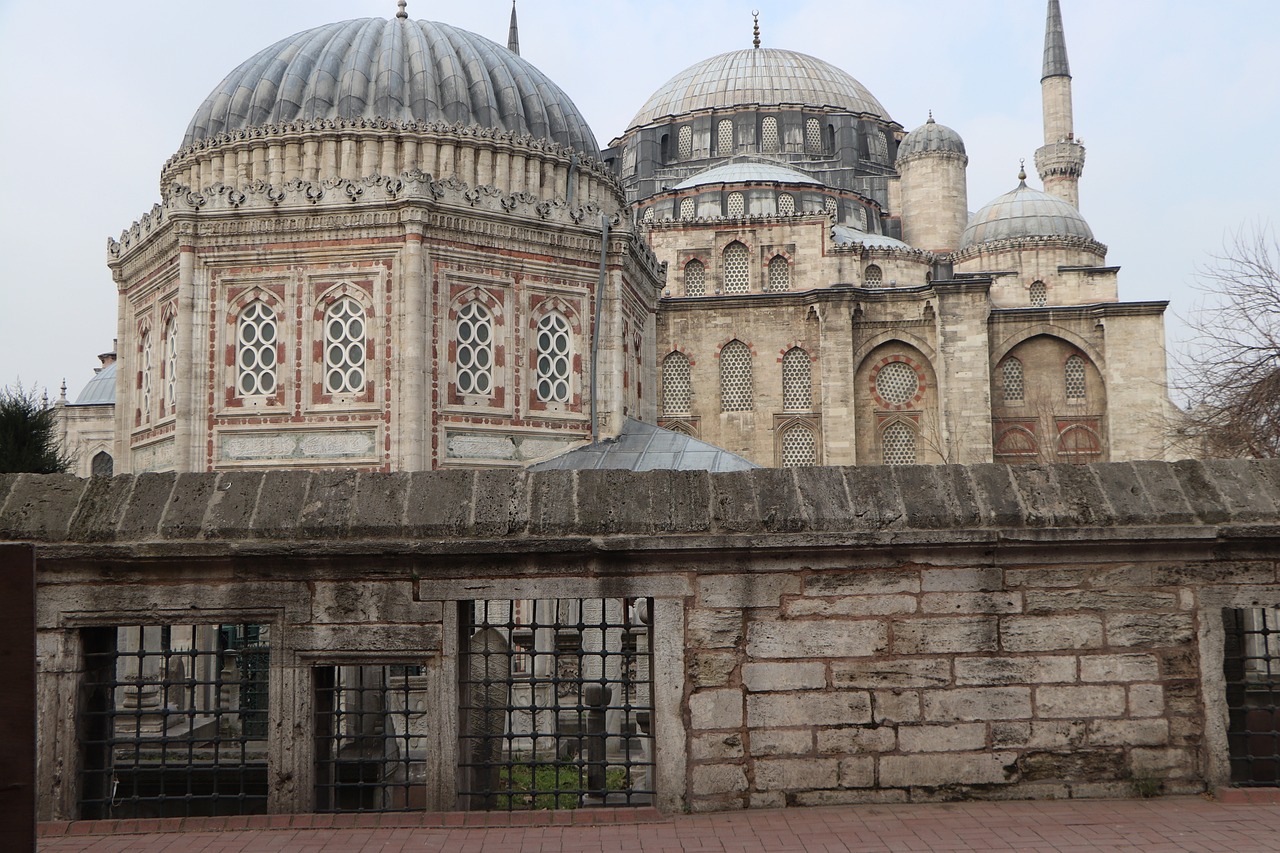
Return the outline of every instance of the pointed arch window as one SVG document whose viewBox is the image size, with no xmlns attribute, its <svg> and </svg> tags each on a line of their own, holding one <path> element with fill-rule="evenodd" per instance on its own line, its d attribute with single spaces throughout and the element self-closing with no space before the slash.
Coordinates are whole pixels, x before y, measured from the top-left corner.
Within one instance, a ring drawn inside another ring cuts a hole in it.
<svg viewBox="0 0 1280 853">
<path fill-rule="evenodd" d="M 91 459 L 91 477 L 113 477 L 114 467 L 113 457 L 107 451 L 100 451 Z"/>
<path fill-rule="evenodd" d="M 1003 397 L 1006 403 L 1020 403 L 1024 401 L 1025 389 L 1025 383 L 1024 368 L 1022 363 L 1017 357 L 1009 357 L 1002 363 L 1001 372 Z"/>
<path fill-rule="evenodd" d="M 1064 369 L 1064 375 L 1066 399 L 1073 402 L 1082 402 L 1086 400 L 1086 367 L 1084 359 L 1076 354 L 1067 359 Z"/>
<path fill-rule="evenodd" d="M 492 315 L 481 303 L 473 301 L 464 306 L 458 313 L 456 328 L 456 387 L 459 394 L 492 395 L 494 385 L 493 375 L 494 365 L 494 323 Z"/>
<path fill-rule="evenodd" d="M 700 261 L 695 259 L 688 262 L 685 267 L 684 273 L 685 295 L 690 296 L 705 296 L 705 265 Z"/>
<path fill-rule="evenodd" d="M 327 311 L 325 329 L 325 389 L 328 394 L 359 394 L 365 389 L 366 334 L 366 319 L 363 307 L 352 297 L 343 297 L 335 302 Z"/>
<path fill-rule="evenodd" d="M 148 331 L 143 333 L 141 344 L 140 408 L 142 423 L 149 423 L 152 418 L 154 355 L 153 339 L 151 333 Z"/>
<path fill-rule="evenodd" d="M 722 119 L 717 126 L 717 154 L 721 156 L 732 154 L 735 147 L 735 142 L 734 125 L 732 119 Z"/>
<path fill-rule="evenodd" d="M 750 292 L 749 252 L 744 244 L 734 241 L 724 251 L 724 280 L 723 293 L 728 294 L 741 294 Z"/>
<path fill-rule="evenodd" d="M 801 347 L 794 347 L 784 354 L 782 362 L 783 386 L 783 408 L 788 411 L 809 411 L 812 406 L 812 376 L 810 355 Z"/>
<path fill-rule="evenodd" d="M 680 160 L 687 160 L 691 159 L 693 155 L 692 134 L 692 127 L 687 125 L 680 128 L 678 132 L 677 143 L 677 155 Z"/>
<path fill-rule="evenodd" d="M 785 257 L 778 255 L 771 260 L 768 267 L 768 289 L 772 292 L 782 292 L 791 290 L 791 267 L 789 262 Z"/>
<path fill-rule="evenodd" d="M 237 391 L 241 397 L 269 396 L 275 393 L 277 386 L 277 355 L 278 329 L 275 311 L 264 302 L 259 300 L 251 303 L 242 310 L 237 322 Z"/>
<path fill-rule="evenodd" d="M 176 382 L 178 366 L 177 318 L 172 318 L 166 323 L 164 336 L 165 340 L 165 383 L 164 406 L 168 414 L 176 414 Z"/>
<path fill-rule="evenodd" d="M 649 207 L 644 212 L 642 220 L 645 224 L 652 224 L 655 220 L 656 215 L 655 212 L 655 208 Z"/>
<path fill-rule="evenodd" d="M 794 424 L 784 430 L 781 440 L 781 466 L 785 468 L 813 466 L 817 464 L 817 443 L 814 431 L 803 424 Z"/>
<path fill-rule="evenodd" d="M 667 416 L 690 414 L 692 400 L 691 367 L 688 356 L 678 351 L 673 351 L 662 362 L 662 402 L 663 414 Z"/>
<path fill-rule="evenodd" d="M 1035 281 L 1030 288 L 1030 305 L 1033 307 L 1044 307 L 1047 303 L 1047 285 L 1042 281 Z"/>
<path fill-rule="evenodd" d="M 764 117 L 762 122 L 761 139 L 761 150 L 765 153 L 778 153 L 780 149 L 780 140 L 778 124 L 778 119 L 772 116 Z"/>
<path fill-rule="evenodd" d="M 795 214 L 796 210 L 795 197 L 787 193 L 783 193 L 779 195 L 777 204 L 779 216 L 791 216 Z"/>
<path fill-rule="evenodd" d="M 723 347 L 720 354 L 720 376 L 722 411 L 750 411 L 753 407 L 752 357 L 750 350 L 745 343 L 738 340 L 732 340 Z"/>
<path fill-rule="evenodd" d="M 895 422 L 886 427 L 883 433 L 882 440 L 883 462 L 887 465 L 904 465 L 917 464 L 916 434 L 910 427 L 900 422 Z"/>
<path fill-rule="evenodd" d="M 568 403 L 570 399 L 570 386 L 572 355 L 571 329 L 565 318 L 554 312 L 542 318 L 538 325 L 537 336 L 537 367 L 536 390 L 538 399 L 545 403 Z"/>
</svg>

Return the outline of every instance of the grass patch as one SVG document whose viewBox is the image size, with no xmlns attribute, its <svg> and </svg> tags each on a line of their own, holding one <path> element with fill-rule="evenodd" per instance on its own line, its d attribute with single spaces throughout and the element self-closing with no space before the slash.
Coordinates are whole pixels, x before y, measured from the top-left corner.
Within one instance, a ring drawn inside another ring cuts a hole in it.
<svg viewBox="0 0 1280 853">
<path fill-rule="evenodd" d="M 499 793 L 496 798 L 498 810 L 563 810 L 576 809 L 581 806 L 581 798 L 588 786 L 586 769 L 574 764 L 517 764 L 502 768 L 499 774 Z M 606 785 L 611 792 L 627 789 L 627 772 L 621 768 L 612 768 L 606 771 Z"/>
</svg>

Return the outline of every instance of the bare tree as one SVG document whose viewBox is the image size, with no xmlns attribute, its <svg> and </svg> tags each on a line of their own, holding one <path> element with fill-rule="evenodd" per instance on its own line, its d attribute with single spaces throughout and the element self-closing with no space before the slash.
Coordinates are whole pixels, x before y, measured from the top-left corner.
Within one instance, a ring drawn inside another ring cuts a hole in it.
<svg viewBox="0 0 1280 853">
<path fill-rule="evenodd" d="M 1197 289 L 1203 294 L 1187 323 L 1193 332 L 1190 350 L 1182 359 L 1179 386 L 1191 406 L 1178 430 L 1184 450 L 1194 447 L 1195 456 L 1269 458 L 1280 456 L 1280 245 L 1270 227 L 1240 232 L 1197 273 Z"/>
</svg>

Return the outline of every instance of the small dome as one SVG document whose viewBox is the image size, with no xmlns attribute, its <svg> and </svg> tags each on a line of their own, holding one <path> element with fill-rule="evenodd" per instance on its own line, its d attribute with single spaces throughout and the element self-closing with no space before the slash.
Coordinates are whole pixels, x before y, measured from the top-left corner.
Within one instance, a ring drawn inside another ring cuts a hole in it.
<svg viewBox="0 0 1280 853">
<path fill-rule="evenodd" d="M 1012 239 L 1036 237 L 1056 237 L 1094 239 L 1091 228 L 1077 209 L 1069 203 L 1052 195 L 1030 188 L 1023 182 L 1016 189 L 999 197 L 978 211 L 971 219 L 962 239 L 961 249 L 974 245 Z"/>
<path fill-rule="evenodd" d="M 822 60 L 798 52 L 775 49 L 748 49 L 721 54 L 694 65 L 672 78 L 649 99 L 630 123 L 629 128 L 641 127 L 668 116 L 682 115 L 696 111 L 744 106 L 770 106 L 793 105 L 820 109 L 830 107 L 858 114 L 869 114 L 888 120 L 888 112 L 861 83 L 844 71 Z"/>
<path fill-rule="evenodd" d="M 595 156 L 600 149 L 584 117 L 559 87 L 522 57 L 481 36 L 440 23 L 402 19 L 365 18 L 330 24 L 290 36 L 257 53 L 230 73 L 204 101 L 189 125 L 182 147 L 231 131 L 300 120 L 353 119 L 383 119 L 393 122 L 437 122 L 479 126 L 546 139 Z"/>
<path fill-rule="evenodd" d="M 674 189 L 681 190 L 716 184 L 747 183 L 779 183 L 821 186 L 821 182 L 806 174 L 780 165 L 754 162 L 739 162 L 722 165 L 700 173 L 678 184 Z"/>
<path fill-rule="evenodd" d="M 842 225 L 835 225 L 832 229 L 833 241 L 838 245 L 860 244 L 868 248 L 895 249 L 911 250 L 910 246 L 904 242 L 885 235 L 870 234 Z"/>
<path fill-rule="evenodd" d="M 113 362 L 97 372 L 94 377 L 90 380 L 72 405 L 77 406 L 107 405 L 116 403 L 116 383 L 117 363 Z"/>
<path fill-rule="evenodd" d="M 898 153 L 898 160 L 934 152 L 946 152 L 959 154 L 968 157 L 962 137 L 956 131 L 944 125 L 938 124 L 930 114 L 928 123 L 912 131 L 905 136 L 899 146 Z"/>
</svg>

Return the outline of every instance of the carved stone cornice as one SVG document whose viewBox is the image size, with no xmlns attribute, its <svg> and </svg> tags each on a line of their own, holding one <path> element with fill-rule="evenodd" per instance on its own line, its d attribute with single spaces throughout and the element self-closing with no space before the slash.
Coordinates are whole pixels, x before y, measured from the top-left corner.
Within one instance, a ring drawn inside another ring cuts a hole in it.
<svg viewBox="0 0 1280 853">
<path fill-rule="evenodd" d="M 1086 159 L 1086 151 L 1083 145 L 1076 141 L 1068 140 L 1040 147 L 1035 154 L 1035 163 L 1042 180 L 1049 177 L 1082 177 Z"/>
<path fill-rule="evenodd" d="M 987 242 L 961 249 L 949 257 L 955 264 L 987 254 L 1001 252 L 1060 248 L 1084 250 L 1105 258 L 1109 248 L 1104 244 L 1090 238 L 1059 236 L 1048 236 L 1044 237 L 1025 237 Z"/>
</svg>

